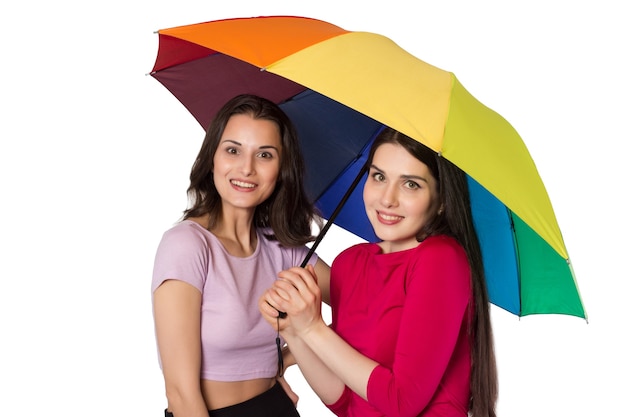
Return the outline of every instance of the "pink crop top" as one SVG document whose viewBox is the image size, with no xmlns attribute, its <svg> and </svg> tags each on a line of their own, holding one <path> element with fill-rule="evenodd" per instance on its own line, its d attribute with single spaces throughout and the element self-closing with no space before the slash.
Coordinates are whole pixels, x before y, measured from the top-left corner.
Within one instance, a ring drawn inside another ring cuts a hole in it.
<svg viewBox="0 0 626 417">
<path fill-rule="evenodd" d="M 270 241 L 263 235 L 263 231 L 258 231 L 258 243 L 254 254 L 246 258 L 239 258 L 230 255 L 214 235 L 193 221 L 185 220 L 165 232 L 157 250 L 152 281 L 152 293 L 167 279 L 183 280 L 202 292 L 201 326 L 202 356 L 201 379 L 221 381 L 235 381 L 274 377 L 277 372 L 276 331 L 261 317 L 257 304 L 262 293 L 273 284 L 279 271 L 300 265 L 308 251 L 308 247 L 286 248 L 275 241 Z M 314 253 L 309 263 L 315 265 L 317 257 Z"/>
</svg>

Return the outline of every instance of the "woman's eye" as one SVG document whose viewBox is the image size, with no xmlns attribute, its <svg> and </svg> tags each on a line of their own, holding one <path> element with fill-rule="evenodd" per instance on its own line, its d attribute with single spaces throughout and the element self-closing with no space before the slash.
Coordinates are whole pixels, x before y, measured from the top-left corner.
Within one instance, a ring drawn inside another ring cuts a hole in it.
<svg viewBox="0 0 626 417">
<path fill-rule="evenodd" d="M 375 172 L 372 174 L 372 178 L 376 181 L 384 181 L 385 178 L 383 174 L 379 172 Z"/>
<path fill-rule="evenodd" d="M 228 154 L 237 154 L 238 152 L 239 151 L 235 148 L 233 147 L 229 147 L 225 149 Z"/>
<path fill-rule="evenodd" d="M 270 152 L 262 152 L 258 155 L 262 158 L 266 159 L 270 159 L 274 157 L 274 155 Z"/>
<path fill-rule="evenodd" d="M 407 181 L 405 184 L 406 187 L 410 189 L 419 189 L 420 187 L 420 186 L 417 182 L 411 181 Z"/>
</svg>

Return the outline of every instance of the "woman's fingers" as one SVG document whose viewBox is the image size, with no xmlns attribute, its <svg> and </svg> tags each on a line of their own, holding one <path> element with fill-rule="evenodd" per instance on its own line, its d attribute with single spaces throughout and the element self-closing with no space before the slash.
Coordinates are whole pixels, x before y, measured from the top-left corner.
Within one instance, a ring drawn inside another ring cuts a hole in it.
<svg viewBox="0 0 626 417">
<path fill-rule="evenodd" d="M 265 320 L 271 324 L 276 330 L 279 325 L 281 329 L 285 329 L 294 324 L 292 319 L 299 316 L 304 315 L 298 318 L 298 322 L 308 322 L 307 317 L 310 318 L 317 310 L 318 299 L 320 299 L 320 290 L 316 282 L 316 277 L 311 268 L 305 268 L 295 267 L 288 270 L 282 271 L 278 274 L 278 278 L 274 283 L 272 287 L 266 290 L 259 301 L 259 308 Z M 285 312 L 287 316 L 277 320 L 279 316 L 280 312 Z"/>
<path fill-rule="evenodd" d="M 299 396 L 292 390 L 290 386 L 284 378 L 285 377 L 277 377 L 277 381 L 281 384 L 285 392 L 292 401 L 295 407 L 296 406 L 299 400 Z"/>
<path fill-rule="evenodd" d="M 270 305 L 263 296 L 259 300 L 258 305 L 261 316 L 276 330 L 279 330 L 276 328 L 277 322 L 276 318 L 278 314 L 275 308 Z"/>
<path fill-rule="evenodd" d="M 315 275 L 311 273 L 312 267 L 311 269 L 307 268 L 307 269 L 299 267 L 294 267 L 287 270 L 282 271 L 278 274 L 279 280 L 276 282 L 280 282 L 282 281 L 290 283 L 293 287 L 297 289 L 301 292 L 317 287 L 317 284 Z"/>
<path fill-rule="evenodd" d="M 297 291 L 299 291 L 297 287 L 293 284 L 291 280 L 287 280 L 280 278 L 278 278 L 273 285 L 268 291 L 272 291 L 273 297 L 278 297 L 285 300 L 289 300 Z"/>
<path fill-rule="evenodd" d="M 273 287 L 268 289 L 263 296 L 266 304 L 266 309 L 269 308 L 273 309 L 273 315 L 277 317 L 284 308 L 285 304 L 290 298 L 285 291 L 278 291 Z"/>
</svg>

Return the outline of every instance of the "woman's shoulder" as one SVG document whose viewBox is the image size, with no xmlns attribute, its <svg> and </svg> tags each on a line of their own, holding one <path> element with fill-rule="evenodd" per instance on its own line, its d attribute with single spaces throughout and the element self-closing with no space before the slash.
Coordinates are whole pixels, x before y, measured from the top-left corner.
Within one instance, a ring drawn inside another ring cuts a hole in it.
<svg viewBox="0 0 626 417">
<path fill-rule="evenodd" d="M 338 259 L 344 260 L 357 258 L 362 256 L 366 256 L 372 254 L 376 254 L 380 252 L 379 246 L 374 243 L 364 242 L 362 243 L 358 243 L 341 251 L 336 257 L 336 261 Z"/>
<path fill-rule="evenodd" d="M 192 220 L 181 220 L 166 230 L 165 234 L 170 235 L 199 235 L 203 234 L 203 231 L 208 231 L 198 223 Z"/>
<path fill-rule="evenodd" d="M 298 246 L 286 246 L 276 239 L 272 229 L 266 227 L 257 229 L 257 237 L 258 235 L 261 250 L 262 250 L 268 253 L 272 256 L 290 259 L 288 262 L 292 265 L 300 264 L 309 251 L 310 250 L 308 246 L 303 244 Z M 317 255 L 313 253 L 310 259 L 310 263 L 314 264 L 317 260 Z"/>
<path fill-rule="evenodd" d="M 461 244 L 454 238 L 450 236 L 446 235 L 434 235 L 436 236 L 431 236 L 424 240 L 418 247 L 422 250 L 427 250 L 431 251 L 435 250 L 450 251 L 463 251 Z"/>
<path fill-rule="evenodd" d="M 211 238 L 210 232 L 196 222 L 191 220 L 182 220 L 164 232 L 162 242 L 166 242 L 173 244 L 185 246 L 208 245 Z"/>
<path fill-rule="evenodd" d="M 461 244 L 453 237 L 445 235 L 438 235 L 429 237 L 420 244 L 417 248 L 416 254 L 417 258 L 425 258 L 434 263 L 443 262 L 447 263 L 458 262 L 463 264 L 467 263 L 467 256 Z"/>
</svg>

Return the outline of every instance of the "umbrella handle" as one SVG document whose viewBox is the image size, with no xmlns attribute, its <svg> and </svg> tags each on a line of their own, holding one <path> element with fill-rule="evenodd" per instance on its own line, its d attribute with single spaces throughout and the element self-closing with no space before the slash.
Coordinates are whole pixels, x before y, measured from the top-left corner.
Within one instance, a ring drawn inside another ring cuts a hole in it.
<svg viewBox="0 0 626 417">
<path fill-rule="evenodd" d="M 361 168 L 359 172 L 348 189 L 339 203 L 318 235 L 314 243 L 309 250 L 306 256 L 300 266 L 303 268 L 305 267 L 318 246 L 322 239 L 325 235 L 339 213 L 356 187 L 364 174 L 367 170 L 367 161 Z"/>
</svg>

